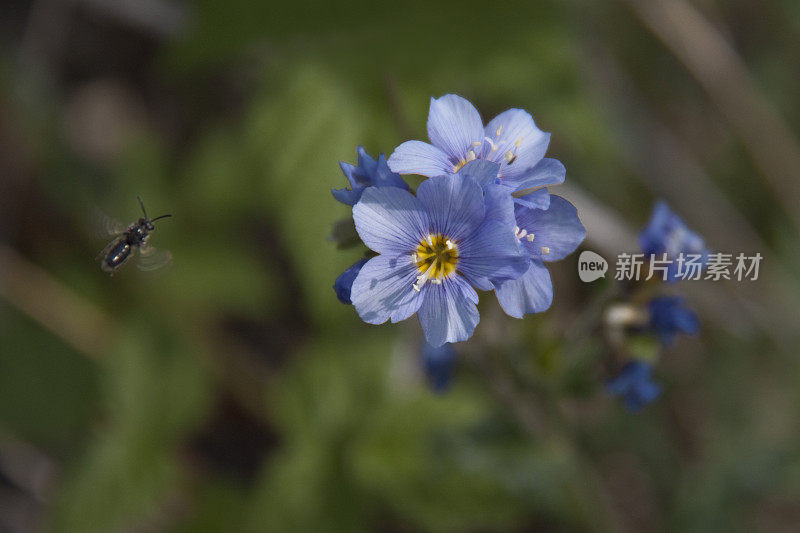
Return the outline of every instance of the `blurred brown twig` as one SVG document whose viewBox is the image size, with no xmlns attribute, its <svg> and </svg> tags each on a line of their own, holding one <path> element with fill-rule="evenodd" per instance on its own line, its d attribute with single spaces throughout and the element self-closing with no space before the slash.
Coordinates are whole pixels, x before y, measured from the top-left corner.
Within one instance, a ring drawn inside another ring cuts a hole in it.
<svg viewBox="0 0 800 533">
<path fill-rule="evenodd" d="M 793 222 L 796 231 L 800 234 L 800 148 L 794 134 L 772 105 L 762 94 L 743 61 L 723 35 L 693 6 L 685 0 L 623 0 L 648 29 L 681 61 L 706 91 L 739 136 L 771 189 L 774 196 Z"/>
<path fill-rule="evenodd" d="M 79 352 L 99 361 L 104 355 L 115 330 L 114 322 L 109 317 L 54 278 L 44 270 L 25 259 L 17 252 L 5 244 L 0 244 L 0 295 L 15 307 L 52 332 Z"/>
</svg>

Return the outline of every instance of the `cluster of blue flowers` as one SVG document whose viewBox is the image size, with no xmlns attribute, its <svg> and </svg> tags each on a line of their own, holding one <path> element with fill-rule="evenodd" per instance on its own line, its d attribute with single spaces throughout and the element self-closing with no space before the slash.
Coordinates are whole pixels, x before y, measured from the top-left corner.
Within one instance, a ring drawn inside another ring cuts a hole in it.
<svg viewBox="0 0 800 533">
<path fill-rule="evenodd" d="M 669 259 L 677 258 L 681 254 L 700 254 L 704 265 L 710 253 L 700 236 L 691 230 L 663 201 L 658 201 L 655 206 L 650 222 L 640 234 L 639 244 L 644 254 L 666 254 Z M 647 330 L 656 336 L 663 346 L 671 346 L 678 334 L 695 335 L 699 330 L 699 320 L 695 312 L 688 307 L 684 298 L 679 296 L 657 296 L 649 301 L 645 313 L 647 320 Z M 629 410 L 636 411 L 657 398 L 661 391 L 661 386 L 651 380 L 652 366 L 648 361 L 635 359 L 626 363 L 617 377 L 607 383 L 607 389 L 610 393 L 621 396 Z M 677 281 L 679 277 L 677 272 L 669 271 L 666 282 L 671 283 Z"/>
<path fill-rule="evenodd" d="M 477 290 L 494 291 L 505 313 L 516 318 L 546 310 L 552 304 L 553 288 L 545 263 L 560 259 L 573 252 L 586 235 L 575 208 L 566 200 L 550 194 L 546 187 L 564 182 L 566 171 L 560 162 L 544 157 L 551 136 L 537 128 L 531 115 L 520 109 L 506 110 L 484 126 L 477 109 L 464 98 L 451 94 L 431 100 L 427 126 L 430 143 L 413 140 L 399 145 L 387 160 L 381 154 L 376 161 L 359 147 L 358 166 L 340 165 L 352 188 L 332 191 L 336 199 L 353 207 L 353 221 L 360 239 L 371 251 L 368 257 L 351 266 L 336 280 L 335 291 L 342 301 L 353 305 L 361 318 L 371 324 L 402 321 L 417 313 L 426 341 L 432 348 L 469 339 L 479 321 Z M 415 174 L 426 177 L 414 195 L 400 175 Z"/>
</svg>

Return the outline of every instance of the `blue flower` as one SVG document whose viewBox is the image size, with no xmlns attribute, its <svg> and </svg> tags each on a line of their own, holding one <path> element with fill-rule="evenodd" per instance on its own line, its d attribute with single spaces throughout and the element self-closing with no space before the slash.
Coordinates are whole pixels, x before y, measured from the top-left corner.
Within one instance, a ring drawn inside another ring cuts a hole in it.
<svg viewBox="0 0 800 533">
<path fill-rule="evenodd" d="M 659 338 L 662 344 L 667 346 L 673 343 L 677 334 L 682 333 L 689 335 L 695 335 L 699 330 L 699 321 L 696 313 L 687 307 L 684 298 L 677 296 L 656 297 L 649 303 L 650 319 L 650 326 Z"/>
<path fill-rule="evenodd" d="M 499 164 L 499 169 L 495 177 L 497 181 L 514 191 L 560 183 L 564 181 L 566 171 L 563 165 L 555 159 L 544 158 L 551 136 L 537 128 L 530 114 L 520 109 L 510 109 L 497 116 L 484 127 L 479 113 L 468 100 L 453 94 L 449 94 L 437 99 L 431 98 L 427 127 L 430 144 L 414 140 L 401 144 L 389 158 L 388 163 L 392 170 L 401 174 L 418 174 L 430 177 L 458 172 L 467 163 L 478 158 Z"/>
<path fill-rule="evenodd" d="M 422 361 L 426 376 L 431 387 L 436 393 L 444 393 L 449 387 L 452 375 L 452 370 L 456 356 L 456 352 L 450 343 L 446 343 L 438 347 L 435 347 L 426 342 L 423 342 L 422 351 Z"/>
<path fill-rule="evenodd" d="M 651 380 L 651 365 L 643 361 L 635 360 L 627 363 L 622 369 L 618 377 L 608 382 L 606 386 L 609 393 L 622 396 L 628 409 L 632 411 L 637 411 L 647 404 L 655 400 L 661 394 L 661 386 Z"/>
<path fill-rule="evenodd" d="M 367 261 L 367 259 L 361 259 L 346 269 L 336 280 L 333 287 L 339 300 L 348 305 L 352 303 L 350 298 L 353 282 L 363 266 Z"/>
<path fill-rule="evenodd" d="M 477 308 L 478 296 L 473 287 L 490 291 L 493 280 L 515 279 L 525 272 L 529 261 L 521 252 L 513 229 L 513 200 L 509 194 L 486 193 L 473 178 L 461 175 L 448 175 L 427 179 L 419 186 L 417 196 L 396 187 L 368 187 L 353 210 L 356 230 L 365 244 L 379 254 L 364 265 L 352 286 L 351 299 L 361 318 L 371 324 L 402 321 L 417 313 L 427 341 L 433 346 L 467 340 L 480 319 Z"/>
<path fill-rule="evenodd" d="M 670 209 L 664 201 L 657 201 L 651 219 L 648 225 L 641 233 L 639 237 L 639 243 L 642 250 L 645 255 L 655 254 L 657 256 L 666 253 L 668 260 L 672 261 L 669 266 L 667 279 L 671 282 L 677 281 L 680 277 L 678 258 L 680 254 L 700 254 L 700 264 L 705 264 L 709 252 L 700 236 L 689 229 L 687 225 L 674 213 Z"/>
<path fill-rule="evenodd" d="M 553 299 L 553 288 L 549 273 L 543 262 L 557 261 L 565 257 L 576 249 L 586 236 L 586 231 L 579 219 L 575 207 L 569 202 L 561 197 L 549 194 L 544 188 L 517 200 L 515 204 L 515 236 L 529 260 L 527 272 L 517 279 L 495 282 L 495 288 L 498 300 L 506 313 L 513 317 L 522 318 L 524 314 L 542 312 L 549 308 Z"/>
<path fill-rule="evenodd" d="M 348 163 L 340 162 L 340 166 L 344 174 L 349 180 L 352 189 L 333 189 L 332 193 L 338 201 L 351 206 L 357 203 L 365 189 L 372 186 L 381 187 L 395 187 L 408 190 L 408 186 L 399 174 L 394 173 L 389 169 L 384 155 L 380 154 L 376 162 L 362 147 L 358 147 L 358 166 L 354 166 Z"/>
<path fill-rule="evenodd" d="M 542 312 L 550 307 L 553 297 L 553 290 L 549 273 L 543 263 L 562 259 L 574 251 L 586 236 L 586 231 L 579 219 L 575 207 L 565 199 L 552 195 L 544 188 L 513 199 L 515 205 L 512 213 L 501 208 L 509 193 L 508 189 L 494 184 L 498 169 L 498 164 L 484 160 L 476 160 L 466 163 L 457 174 L 474 179 L 485 188 L 487 213 L 514 227 L 514 234 L 522 251 L 529 259 L 529 265 L 524 275 L 516 279 L 495 281 L 494 286 L 499 301 L 506 313 L 513 317 L 522 318 L 524 314 Z"/>
</svg>

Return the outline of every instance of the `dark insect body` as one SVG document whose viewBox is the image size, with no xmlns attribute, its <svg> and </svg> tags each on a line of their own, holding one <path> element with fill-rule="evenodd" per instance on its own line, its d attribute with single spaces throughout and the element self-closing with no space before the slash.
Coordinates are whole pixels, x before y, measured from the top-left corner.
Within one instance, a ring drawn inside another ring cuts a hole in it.
<svg viewBox="0 0 800 533">
<path fill-rule="evenodd" d="M 101 261 L 101 268 L 112 275 L 128 261 L 138 249 L 139 255 L 138 267 L 142 270 L 153 270 L 167 264 L 171 259 L 171 255 L 165 251 L 157 252 L 149 243 L 150 234 L 154 229 L 154 221 L 164 218 L 171 217 L 171 214 L 162 215 L 149 220 L 141 198 L 137 197 L 144 216 L 137 221 L 125 227 L 111 220 L 106 219 L 106 231 L 116 237 L 101 252 L 98 257 Z"/>
</svg>

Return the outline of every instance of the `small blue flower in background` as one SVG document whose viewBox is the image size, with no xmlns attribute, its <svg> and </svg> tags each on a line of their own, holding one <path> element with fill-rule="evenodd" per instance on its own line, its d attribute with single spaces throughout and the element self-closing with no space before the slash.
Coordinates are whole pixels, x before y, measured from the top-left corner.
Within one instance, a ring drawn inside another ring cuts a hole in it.
<svg viewBox="0 0 800 533">
<path fill-rule="evenodd" d="M 340 166 L 344 174 L 349 180 L 352 189 L 333 189 L 332 193 L 338 201 L 351 206 L 356 204 L 367 187 L 396 187 L 408 191 L 408 187 L 399 174 L 394 173 L 389 169 L 384 155 L 380 154 L 376 162 L 362 147 L 358 147 L 358 167 L 341 161 Z"/>
<path fill-rule="evenodd" d="M 663 345 L 667 346 L 673 343 L 677 334 L 682 333 L 689 335 L 695 335 L 699 330 L 699 320 L 695 312 L 686 306 L 685 298 L 677 296 L 665 296 L 655 298 L 649 303 L 650 321 L 650 326 L 659 338 Z"/>
<path fill-rule="evenodd" d="M 643 361 L 635 360 L 627 363 L 622 369 L 618 377 L 608 382 L 606 386 L 609 393 L 621 396 L 624 400 L 627 408 L 631 411 L 637 411 L 647 404 L 655 400 L 661 394 L 661 386 L 651 380 L 651 365 Z"/>
<path fill-rule="evenodd" d="M 653 214 L 648 225 L 641 233 L 639 237 L 639 243 L 643 253 L 647 255 L 653 254 L 658 255 L 666 253 L 668 259 L 672 261 L 668 270 L 668 281 L 673 282 L 680 279 L 677 260 L 680 254 L 699 254 L 701 258 L 700 263 L 705 264 L 709 252 L 700 236 L 692 231 L 688 227 L 668 206 L 664 201 L 658 201 L 655 206 Z"/>
<path fill-rule="evenodd" d="M 422 362 L 427 379 L 431 388 L 434 392 L 441 393 L 445 392 L 449 387 L 456 355 L 455 351 L 450 343 L 446 343 L 438 347 L 435 347 L 426 342 L 423 342 L 422 350 Z"/>
<path fill-rule="evenodd" d="M 477 306 L 478 296 L 474 289 L 491 290 L 493 282 L 519 278 L 527 269 L 529 260 L 522 252 L 514 232 L 514 202 L 510 195 L 493 185 L 485 192 L 474 178 L 461 175 L 447 175 L 426 179 L 419 187 L 416 197 L 403 189 L 392 187 L 368 187 L 352 211 L 356 229 L 363 242 L 378 254 L 363 266 L 352 286 L 351 299 L 361 318 L 371 324 L 402 321 L 417 313 L 427 341 L 433 346 L 469 339 L 479 320 Z"/>
<path fill-rule="evenodd" d="M 349 305 L 352 303 L 350 296 L 353 283 L 357 275 L 363 266 L 369 260 L 365 259 L 361 259 L 346 269 L 336 280 L 334 284 L 334 289 L 338 298 L 341 302 Z"/>
<path fill-rule="evenodd" d="M 414 140 L 401 144 L 389 158 L 388 163 L 392 170 L 401 174 L 418 174 L 430 177 L 458 172 L 464 165 L 474 160 L 487 160 L 500 165 L 494 179 L 514 191 L 560 183 L 564 181 L 566 170 L 558 160 L 544 158 L 551 136 L 537 128 L 530 114 L 520 109 L 510 109 L 497 116 L 484 127 L 479 113 L 468 100 L 453 94 L 448 94 L 437 99 L 431 98 L 427 127 L 430 144 Z"/>
</svg>

